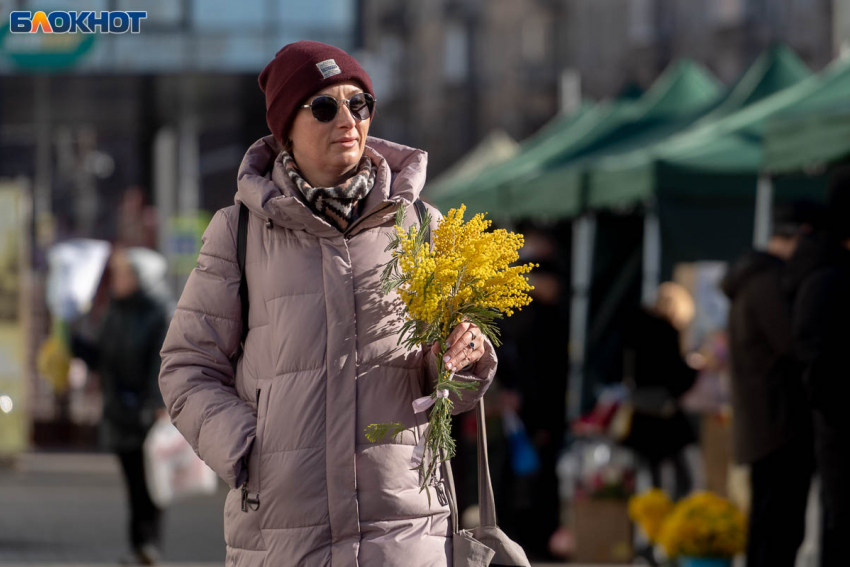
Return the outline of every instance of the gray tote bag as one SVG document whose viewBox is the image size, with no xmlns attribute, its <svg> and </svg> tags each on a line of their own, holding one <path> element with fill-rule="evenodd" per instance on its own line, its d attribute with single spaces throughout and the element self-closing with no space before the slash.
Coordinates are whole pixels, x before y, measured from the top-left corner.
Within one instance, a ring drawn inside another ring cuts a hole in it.
<svg viewBox="0 0 850 567">
<path fill-rule="evenodd" d="M 494 495 L 489 471 L 483 398 L 475 408 L 478 433 L 477 444 L 478 466 L 479 514 L 479 527 L 469 530 L 459 528 L 457 504 L 454 480 L 449 461 L 444 462 L 444 477 L 448 485 L 448 494 L 453 530 L 453 567 L 495 567 L 500 566 L 509 567 L 530 567 L 526 554 L 517 543 L 509 539 L 503 531 L 497 527 Z"/>
</svg>

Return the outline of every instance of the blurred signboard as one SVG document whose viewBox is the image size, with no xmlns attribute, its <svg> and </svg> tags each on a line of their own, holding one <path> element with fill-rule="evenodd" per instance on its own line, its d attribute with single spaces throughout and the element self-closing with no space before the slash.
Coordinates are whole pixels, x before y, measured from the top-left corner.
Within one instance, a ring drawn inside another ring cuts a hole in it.
<svg viewBox="0 0 850 567">
<path fill-rule="evenodd" d="M 11 60 L 18 68 L 37 71 L 61 70 L 72 66 L 91 49 L 96 40 L 97 34 L 73 33 L 37 33 L 15 34 L 10 32 L 10 23 L 7 19 L 0 27 L 0 52 L 6 58 Z"/>
<path fill-rule="evenodd" d="M 29 271 L 27 236 L 28 218 L 27 193 L 17 184 L 0 182 L 0 456 L 17 454 L 27 448 L 29 435 L 29 423 L 26 400 L 28 369 L 27 361 L 28 323 L 29 305 L 26 282 Z"/>
<path fill-rule="evenodd" d="M 180 276 L 188 276 L 196 264 L 201 245 L 201 238 L 211 219 L 210 214 L 200 210 L 196 215 L 175 216 L 170 219 L 167 255 L 171 273 Z"/>
</svg>

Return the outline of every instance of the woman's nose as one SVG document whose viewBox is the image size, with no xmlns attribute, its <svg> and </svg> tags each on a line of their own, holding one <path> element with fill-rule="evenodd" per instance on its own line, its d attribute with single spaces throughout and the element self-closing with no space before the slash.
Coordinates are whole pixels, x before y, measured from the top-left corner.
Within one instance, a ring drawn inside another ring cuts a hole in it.
<svg viewBox="0 0 850 567">
<path fill-rule="evenodd" d="M 348 129 L 354 126 L 356 122 L 349 108 L 348 103 L 342 103 L 340 111 L 337 113 L 337 117 L 340 121 L 339 125 Z"/>
</svg>

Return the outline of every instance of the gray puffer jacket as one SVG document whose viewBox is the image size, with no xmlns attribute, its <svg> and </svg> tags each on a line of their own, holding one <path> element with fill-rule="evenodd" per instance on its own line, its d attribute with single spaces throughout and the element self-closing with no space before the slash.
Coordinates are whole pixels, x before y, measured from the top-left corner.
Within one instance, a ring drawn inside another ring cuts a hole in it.
<svg viewBox="0 0 850 567">
<path fill-rule="evenodd" d="M 404 306 L 396 293 L 383 296 L 378 285 L 382 266 L 390 257 L 385 248 L 398 206 L 408 207 L 406 224 L 417 222 L 413 204 L 425 183 L 426 152 L 369 137 L 366 150 L 378 168 L 375 185 L 365 199 L 361 216 L 342 233 L 312 213 L 283 170 L 270 136 L 253 143 L 239 169 L 236 205 L 217 211 L 204 235 L 200 256 L 181 296 L 161 352 L 160 387 L 172 420 L 201 458 L 231 486 L 224 508 L 228 566 L 252 567 L 317 566 L 405 567 L 451 565 L 451 531 L 448 508 L 419 490 L 419 473 L 410 466 L 412 451 L 427 426 L 427 413 L 414 414 L 411 401 L 432 391 L 438 366 L 426 347 L 409 350 L 397 344 Z M 242 325 L 239 295 L 240 275 L 236 259 L 236 231 L 240 201 L 250 209 L 245 272 L 250 296 L 249 331 L 234 373 L 231 361 L 238 351 Z M 455 414 L 471 409 L 492 381 L 498 363 L 492 343 L 485 341 L 486 355 L 458 378 L 480 384 L 455 402 Z M 370 423 L 399 421 L 408 427 L 400 437 L 377 444 L 368 443 L 363 431 Z M 429 206 L 435 230 L 439 211 Z M 245 480 L 246 506 L 240 488 Z"/>
</svg>

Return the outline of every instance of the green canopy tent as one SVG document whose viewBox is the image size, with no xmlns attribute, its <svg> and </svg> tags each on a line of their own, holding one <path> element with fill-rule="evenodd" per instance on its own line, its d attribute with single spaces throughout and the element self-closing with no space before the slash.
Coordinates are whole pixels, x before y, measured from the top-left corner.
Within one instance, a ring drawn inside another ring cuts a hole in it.
<svg viewBox="0 0 850 567">
<path fill-rule="evenodd" d="M 715 106 L 721 98 L 720 88 L 716 80 L 704 69 L 691 61 L 683 60 L 671 65 L 642 97 L 633 103 L 616 101 L 610 105 L 604 115 L 592 117 L 580 128 L 571 128 L 562 138 L 554 138 L 528 152 L 523 152 L 484 178 L 480 178 L 446 196 L 456 202 L 463 201 L 472 212 L 486 211 L 496 218 L 561 218 L 574 216 L 580 211 L 582 204 L 579 171 L 573 176 L 542 177 L 541 174 L 562 164 L 597 154 L 609 148 L 645 140 L 652 136 L 662 137 L 680 129 Z M 537 181 L 542 182 L 531 191 L 526 188 Z"/>
<path fill-rule="evenodd" d="M 536 134 L 521 144 L 519 151 L 515 157 L 476 176 L 448 184 L 443 184 L 428 195 L 432 203 L 443 211 L 463 203 L 471 213 L 488 212 L 495 218 L 503 217 L 504 208 L 496 209 L 491 207 L 495 202 L 493 191 L 507 179 L 518 179 L 531 174 L 543 162 L 588 140 L 596 138 L 614 129 L 623 122 L 628 108 L 633 105 L 633 101 L 616 99 L 595 104 L 584 104 L 574 115 L 559 115 Z M 580 203 L 557 203 L 557 205 L 568 209 Z"/>
<path fill-rule="evenodd" d="M 518 155 L 527 152 L 544 143 L 551 138 L 560 134 L 564 131 L 583 121 L 587 121 L 591 116 L 596 114 L 596 104 L 584 101 L 573 114 L 559 114 L 546 123 L 533 135 L 517 145 L 517 151 L 506 161 L 510 161 Z M 435 179 L 427 182 L 424 191 L 433 199 L 441 199 L 445 195 L 453 194 L 475 181 L 487 175 L 494 169 L 499 169 L 498 164 L 488 168 L 469 172 L 469 175 L 457 176 L 451 173 L 457 164 L 463 162 L 466 157 L 465 155 L 448 170 Z"/>
<path fill-rule="evenodd" d="M 774 142 L 778 148 L 783 142 L 769 140 L 770 126 L 774 121 L 787 132 L 786 141 L 799 135 L 790 129 L 791 121 L 782 126 L 779 117 L 800 115 L 811 109 L 838 106 L 850 92 L 850 67 L 844 62 L 835 62 L 819 75 L 806 78 L 798 83 L 726 117 L 693 129 L 647 150 L 600 161 L 590 176 L 588 206 L 596 209 L 656 199 L 660 209 L 672 209 L 665 216 L 669 223 L 682 223 L 688 230 L 676 230 L 673 226 L 666 232 L 680 236 L 668 239 L 679 248 L 676 254 L 668 254 L 668 266 L 676 259 L 716 258 L 727 259 L 735 253 L 734 242 L 745 242 L 746 228 L 753 226 L 751 222 L 743 223 L 744 218 L 757 219 L 757 243 L 765 242 L 769 232 L 769 217 L 773 186 L 763 175 L 760 185 L 757 181 L 763 163 L 772 171 L 794 171 L 797 164 L 807 163 L 810 150 L 801 145 L 794 150 L 800 154 L 782 155 L 772 160 L 763 155 Z M 699 238 L 702 232 L 693 229 L 700 224 L 698 217 L 706 207 L 732 207 L 735 199 L 746 199 L 749 204 L 749 213 L 736 208 L 738 216 L 723 225 L 742 233 L 734 237 L 725 231 L 723 240 L 687 242 L 687 235 Z M 788 176 L 775 180 L 777 194 L 786 198 L 816 194 L 823 185 L 816 179 Z M 843 152 L 839 147 L 824 148 L 824 154 L 834 151 Z M 823 122 L 823 117 L 814 113 L 810 120 Z M 811 140 L 807 143 L 823 147 L 826 138 L 820 143 Z M 724 242 L 725 249 L 717 245 Z"/>
<path fill-rule="evenodd" d="M 443 191 L 443 187 L 452 185 L 474 177 L 487 170 L 513 157 L 519 150 L 518 143 L 500 128 L 492 131 L 471 150 L 434 180 L 429 182 L 427 189 L 429 194 L 439 194 Z"/>
<path fill-rule="evenodd" d="M 730 260 L 739 254 L 752 235 L 757 180 L 761 163 L 761 140 L 766 119 L 772 114 L 795 104 L 818 87 L 820 79 L 812 76 L 796 55 L 786 47 L 776 46 L 763 53 L 729 92 L 725 101 L 686 131 L 639 150 L 608 156 L 588 165 L 586 207 L 593 210 L 651 204 L 658 216 L 663 253 L 659 253 L 663 264 L 657 268 L 664 275 L 670 275 L 674 262 L 702 259 Z M 725 230 L 719 233 L 716 229 L 717 218 L 723 218 Z M 647 294 L 653 285 L 647 281 Z"/>
<path fill-rule="evenodd" d="M 779 114 L 768 122 L 765 130 L 763 167 L 768 174 L 783 174 L 797 171 L 823 169 L 824 165 L 837 161 L 850 155 L 850 61 L 844 59 L 838 61 L 824 73 L 824 80 L 817 90 L 786 111 Z"/>
<path fill-rule="evenodd" d="M 697 170 L 702 166 L 728 171 L 758 171 L 758 149 L 751 143 L 755 140 L 745 132 L 739 137 L 731 136 L 722 139 L 720 144 L 713 143 L 719 130 L 710 126 L 742 109 L 799 81 L 809 75 L 809 71 L 794 53 L 785 47 L 776 46 L 761 54 L 742 77 L 713 108 L 694 122 L 686 124 L 679 123 L 665 129 L 652 130 L 641 136 L 614 144 L 585 158 L 550 170 L 530 181 L 523 191 L 535 193 L 548 187 L 562 187 L 576 179 L 587 184 L 587 206 L 593 209 L 624 206 L 643 202 L 657 195 L 665 180 L 659 173 L 658 165 L 669 163 L 658 158 L 668 152 L 681 159 L 682 163 L 672 162 L 671 172 L 679 182 L 689 166 Z M 568 193 L 576 192 L 576 188 L 561 189 Z M 716 190 L 712 182 L 707 191 Z M 688 183 L 685 190 L 690 191 L 692 187 Z"/>
<path fill-rule="evenodd" d="M 744 105 L 732 112 L 734 105 L 723 104 L 686 131 L 639 150 L 608 156 L 593 163 L 589 168 L 587 207 L 595 209 L 645 202 L 654 197 L 680 193 L 694 194 L 698 197 L 720 192 L 734 194 L 742 188 L 736 181 L 744 181 L 743 188 L 752 192 L 761 164 L 761 141 L 766 121 L 770 116 L 796 105 L 820 87 L 822 78 L 810 75 L 802 63 L 788 48 L 777 47 L 761 55 L 727 98 L 727 104 L 737 100 Z M 741 175 L 747 179 L 730 178 L 724 183 L 718 183 L 717 174 Z"/>
</svg>

